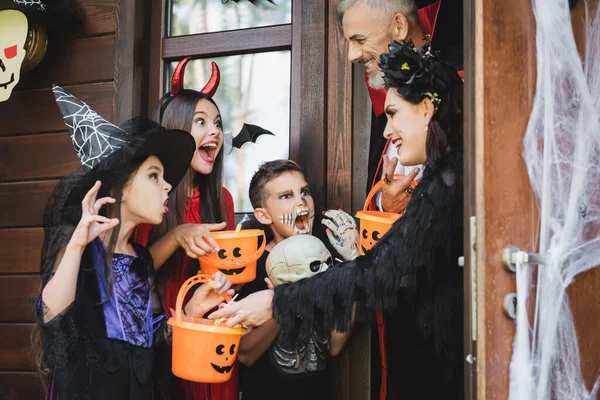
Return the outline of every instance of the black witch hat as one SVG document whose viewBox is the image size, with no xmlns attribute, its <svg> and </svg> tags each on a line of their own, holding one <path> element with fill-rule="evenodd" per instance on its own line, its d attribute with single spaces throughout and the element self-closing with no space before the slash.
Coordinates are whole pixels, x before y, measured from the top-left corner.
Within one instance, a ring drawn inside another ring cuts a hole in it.
<svg viewBox="0 0 600 400">
<path fill-rule="evenodd" d="M 195 150 L 195 142 L 192 136 L 187 132 L 175 129 L 165 129 L 155 122 L 144 118 L 138 118 L 127 121 L 120 126 L 114 125 L 98 114 L 87 104 L 58 86 L 53 86 L 53 92 L 58 106 L 63 116 L 64 121 L 69 130 L 73 145 L 82 164 L 84 172 L 96 169 L 103 163 L 107 163 L 118 153 L 125 161 L 135 158 L 143 158 L 153 155 L 157 156 L 163 165 L 165 180 L 175 187 L 184 176 L 189 166 Z"/>
</svg>

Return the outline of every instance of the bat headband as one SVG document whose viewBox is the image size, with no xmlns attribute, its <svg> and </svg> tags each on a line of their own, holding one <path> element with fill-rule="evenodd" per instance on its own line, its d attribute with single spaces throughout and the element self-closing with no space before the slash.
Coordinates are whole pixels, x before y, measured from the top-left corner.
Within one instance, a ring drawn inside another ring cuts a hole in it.
<svg viewBox="0 0 600 400">
<path fill-rule="evenodd" d="M 184 79 L 185 69 L 188 63 L 191 59 L 191 57 L 186 57 L 179 62 L 174 72 L 171 82 L 171 87 L 170 92 L 165 95 L 160 108 L 160 121 L 166 108 L 173 98 L 174 98 L 178 95 L 185 89 L 183 85 Z M 216 63 L 212 61 L 212 69 L 211 76 L 208 82 L 200 91 L 202 93 L 212 98 L 216 92 L 220 82 L 220 71 Z"/>
</svg>

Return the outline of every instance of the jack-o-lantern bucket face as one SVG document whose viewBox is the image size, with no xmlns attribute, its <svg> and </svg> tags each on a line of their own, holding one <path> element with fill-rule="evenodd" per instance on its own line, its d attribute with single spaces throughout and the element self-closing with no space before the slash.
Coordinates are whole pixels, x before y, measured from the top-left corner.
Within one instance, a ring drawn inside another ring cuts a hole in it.
<svg viewBox="0 0 600 400">
<path fill-rule="evenodd" d="M 359 211 L 355 216 L 360 219 L 360 253 L 364 255 L 366 251 L 370 250 L 387 232 L 393 224 L 402 215 L 398 214 L 375 211 Z"/>
<path fill-rule="evenodd" d="M 217 252 L 200 258 L 199 261 L 201 270 L 203 274 L 211 275 L 218 271 L 222 272 L 232 284 L 239 284 L 251 282 L 256 278 L 256 260 L 264 253 L 265 242 L 263 230 L 243 230 L 238 232 L 233 231 L 213 232 L 212 234 L 221 249 Z M 263 237 L 261 247 L 258 246 L 260 236 Z"/>
<path fill-rule="evenodd" d="M 212 326 L 213 321 L 195 318 L 193 322 L 183 322 L 181 326 L 177 326 L 173 318 L 168 321 L 173 326 L 172 341 L 172 372 L 180 378 L 196 382 L 213 383 L 219 383 L 227 381 L 230 377 L 236 359 L 241 336 L 246 331 L 241 328 L 231 328 L 216 326 Z"/>
<path fill-rule="evenodd" d="M 210 280 L 210 276 L 198 275 L 187 280 L 182 286 L 178 294 L 174 316 L 168 320 L 168 324 L 172 326 L 172 370 L 174 375 L 190 381 L 208 383 L 222 383 L 229 379 L 235 362 L 241 337 L 247 330 L 243 328 L 231 328 L 214 325 L 215 321 L 202 318 L 184 318 L 182 311 L 183 302 L 189 289 L 199 282 L 206 282 Z M 224 295 L 230 301 L 230 295 Z"/>
<path fill-rule="evenodd" d="M 367 196 L 362 211 L 357 212 L 356 217 L 360 219 L 360 253 L 364 255 L 369 250 L 384 236 L 394 223 L 398 219 L 403 215 L 401 214 L 379 211 L 367 211 L 370 204 L 375 195 L 384 187 L 386 181 L 382 180 L 375 184 Z M 393 180 L 401 180 L 405 176 L 401 174 L 395 174 Z M 418 184 L 413 180 L 410 187 L 414 187 Z"/>
<path fill-rule="evenodd" d="M 216 359 L 211 363 L 212 368 L 218 373 L 221 374 L 230 373 L 233 366 L 237 352 L 237 344 L 226 345 L 224 344 L 220 344 L 215 347 L 215 352 L 217 355 Z"/>
</svg>

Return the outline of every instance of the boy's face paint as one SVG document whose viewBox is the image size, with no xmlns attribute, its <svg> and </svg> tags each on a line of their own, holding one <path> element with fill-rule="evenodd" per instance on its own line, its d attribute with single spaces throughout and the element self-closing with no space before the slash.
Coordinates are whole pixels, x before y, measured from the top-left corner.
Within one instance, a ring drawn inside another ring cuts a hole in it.
<svg viewBox="0 0 600 400">
<path fill-rule="evenodd" d="M 302 173 L 294 171 L 285 173 L 267 183 L 265 189 L 269 194 L 264 208 L 272 221 L 271 227 L 277 242 L 298 234 L 311 234 L 314 220 L 314 203 L 307 184 Z"/>
</svg>

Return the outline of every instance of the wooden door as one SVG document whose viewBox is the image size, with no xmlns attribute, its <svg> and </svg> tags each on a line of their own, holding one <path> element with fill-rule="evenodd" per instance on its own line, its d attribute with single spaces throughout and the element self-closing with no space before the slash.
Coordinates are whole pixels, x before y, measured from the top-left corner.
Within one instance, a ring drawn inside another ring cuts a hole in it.
<svg viewBox="0 0 600 400">
<path fill-rule="evenodd" d="M 535 23 L 530 0 L 503 2 L 491 0 L 475 0 L 469 5 L 470 19 L 465 18 L 468 43 L 466 50 L 472 54 L 466 74 L 468 106 L 467 131 L 467 167 L 468 175 L 467 210 L 476 217 L 476 281 L 477 285 L 476 346 L 476 392 L 479 399 L 508 399 L 509 377 L 509 365 L 512 355 L 512 342 L 515 331 L 514 321 L 508 318 L 503 311 L 504 295 L 515 291 L 515 276 L 504 268 L 502 260 L 503 249 L 511 245 L 530 252 L 535 252 L 537 247 L 536 232 L 538 225 L 536 202 L 530 185 L 522 152 L 522 143 L 532 105 L 536 82 Z M 568 291 L 577 329 L 582 359 L 582 369 L 589 388 L 595 378 L 600 365 L 599 341 L 597 333 L 600 309 L 596 294 L 600 289 L 600 271 L 595 269 L 577 278 Z M 580 1 L 571 14 L 579 49 L 582 50 L 584 1 Z"/>
</svg>

